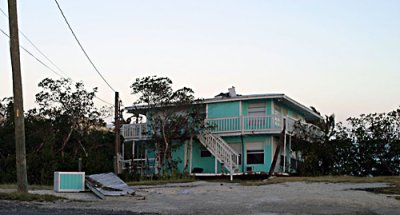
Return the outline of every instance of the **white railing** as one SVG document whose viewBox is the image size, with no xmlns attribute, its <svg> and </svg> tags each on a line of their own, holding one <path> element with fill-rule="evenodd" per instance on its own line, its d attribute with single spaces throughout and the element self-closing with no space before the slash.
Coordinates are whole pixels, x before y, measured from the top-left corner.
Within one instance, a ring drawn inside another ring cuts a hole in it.
<svg viewBox="0 0 400 215">
<path fill-rule="evenodd" d="M 148 127 L 147 123 L 138 123 L 136 124 L 124 124 L 121 129 L 121 135 L 127 140 L 139 140 L 148 139 L 150 136 L 148 131 Z"/>
<path fill-rule="evenodd" d="M 224 167 L 230 171 L 232 173 L 238 170 L 239 170 L 239 154 L 230 147 L 222 138 L 215 134 L 205 131 L 198 135 L 198 138 L 201 143 L 215 156 L 217 160 L 224 164 Z"/>
<path fill-rule="evenodd" d="M 282 130 L 283 126 L 282 125 L 283 119 L 286 119 L 286 128 L 288 131 L 292 131 L 296 120 L 292 118 L 272 115 L 268 115 L 266 116 L 244 116 L 221 118 L 210 118 L 206 119 L 206 123 L 210 126 L 210 130 L 214 133 L 236 132 L 259 131 L 277 131 Z"/>
<path fill-rule="evenodd" d="M 288 132 L 292 132 L 294 129 L 294 127 L 296 123 L 298 120 L 295 119 L 290 117 L 286 117 L 285 120 L 286 118 L 286 129 Z"/>
<path fill-rule="evenodd" d="M 246 132 L 257 131 L 278 131 L 282 130 L 283 117 L 279 116 L 270 115 L 268 116 L 243 116 L 223 118 L 216 118 L 206 119 L 206 123 L 211 126 L 209 130 L 213 133 Z M 140 140 L 149 139 L 150 137 L 149 131 L 147 123 L 139 123 L 137 124 L 124 124 L 121 129 L 121 134 L 125 139 L 130 140 Z M 286 129 L 289 133 L 293 130 L 296 120 L 290 117 L 285 117 L 286 121 Z"/>
</svg>

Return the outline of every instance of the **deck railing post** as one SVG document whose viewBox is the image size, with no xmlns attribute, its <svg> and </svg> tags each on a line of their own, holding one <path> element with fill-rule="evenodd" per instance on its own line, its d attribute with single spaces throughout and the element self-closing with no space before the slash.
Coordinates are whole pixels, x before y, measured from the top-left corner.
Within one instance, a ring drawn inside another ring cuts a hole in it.
<svg viewBox="0 0 400 215">
<path fill-rule="evenodd" d="M 142 126 L 143 125 L 139 124 L 139 138 L 142 139 Z"/>
<path fill-rule="evenodd" d="M 232 154 L 230 157 L 230 181 L 233 181 L 233 167 L 232 158 Z"/>
<path fill-rule="evenodd" d="M 240 121 L 241 131 L 243 135 L 244 133 L 244 120 L 243 116 L 240 116 Z"/>
</svg>

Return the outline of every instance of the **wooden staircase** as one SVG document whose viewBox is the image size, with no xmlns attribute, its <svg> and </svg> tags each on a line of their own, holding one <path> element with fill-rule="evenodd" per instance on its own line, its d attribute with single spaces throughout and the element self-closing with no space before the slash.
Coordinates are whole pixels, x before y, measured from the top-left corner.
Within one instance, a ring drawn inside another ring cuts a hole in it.
<svg viewBox="0 0 400 215">
<path fill-rule="evenodd" d="M 233 174 L 239 170 L 239 154 L 235 151 L 219 136 L 208 131 L 204 131 L 197 136 L 200 142 L 210 151 L 212 155 L 214 155 L 217 160 L 223 164 L 225 168 L 229 171 L 231 176 L 231 180 L 232 180 Z"/>
</svg>

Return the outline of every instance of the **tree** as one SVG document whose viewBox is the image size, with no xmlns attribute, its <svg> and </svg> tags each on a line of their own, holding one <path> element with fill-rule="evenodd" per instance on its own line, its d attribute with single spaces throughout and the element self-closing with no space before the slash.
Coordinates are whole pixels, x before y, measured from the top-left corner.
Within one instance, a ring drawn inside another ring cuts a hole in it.
<svg viewBox="0 0 400 215">
<path fill-rule="evenodd" d="M 198 107 L 200 104 L 199 100 L 194 99 L 194 93 L 192 89 L 184 87 L 175 91 L 172 88 L 172 81 L 166 77 L 149 76 L 142 78 L 137 78 L 131 86 L 132 94 L 137 95 L 138 99 L 134 104 L 138 107 L 143 104 L 145 106 L 137 109 L 136 114 L 146 114 L 148 118 L 148 124 L 150 128 L 156 156 L 158 172 L 162 174 L 166 168 L 170 170 L 173 165 L 172 158 L 172 148 L 178 146 L 188 139 L 192 140 L 196 132 L 198 132 L 204 124 L 204 116 L 200 116 Z"/>
<path fill-rule="evenodd" d="M 296 127 L 293 142 L 294 149 L 302 152 L 304 160 L 301 166 L 302 174 L 309 175 L 344 174 L 360 176 L 373 175 L 400 175 L 400 109 L 386 113 L 363 114 L 358 117 L 352 117 L 347 120 L 347 127 L 341 123 L 335 125 L 333 116 L 326 116 L 324 121 L 315 124 L 325 133 L 321 136 L 315 135 L 315 133 L 306 126 L 300 125 Z"/>
<path fill-rule="evenodd" d="M 358 175 L 400 175 L 400 139 L 399 135 L 400 127 L 400 109 L 398 109 L 387 113 L 376 113 L 364 115 L 364 114 L 357 118 L 353 117 L 348 119 L 349 127 L 347 130 L 348 138 L 353 140 L 355 154 L 354 159 L 354 168 L 351 174 Z"/>
<path fill-rule="evenodd" d="M 9 183 L 16 182 L 16 168 L 15 164 L 16 160 L 15 151 L 14 123 L 14 110 L 13 105 L 14 105 L 12 96 L 7 98 L 3 98 L 0 102 L 0 162 L 0 172 L 3 174 L 0 174 L 0 182 Z"/>
<path fill-rule="evenodd" d="M 38 85 L 43 89 L 37 95 L 38 108 L 29 110 L 25 113 L 26 147 L 27 151 L 28 177 L 29 181 L 34 184 L 50 184 L 53 179 L 53 172 L 58 170 L 61 171 L 77 171 L 78 167 L 78 158 L 83 158 L 83 168 L 87 174 L 110 171 L 112 170 L 112 166 L 113 154 L 111 153 L 113 148 L 113 135 L 110 129 L 106 129 L 101 117 L 105 116 L 102 109 L 100 112 L 93 104 L 93 98 L 95 94 L 95 88 L 92 92 L 86 91 L 81 83 L 72 84 L 70 80 L 63 79 L 57 80 L 45 79 Z M 15 148 L 13 132 L 14 127 L 13 118 L 14 115 L 12 98 L 5 98 L 0 101 L 0 173 L 0 183 L 15 183 Z"/>
<path fill-rule="evenodd" d="M 300 166 L 300 174 L 311 175 L 329 174 L 333 172 L 336 156 L 336 151 L 334 143 L 333 145 L 333 140 L 335 133 L 335 118 L 334 114 L 327 116 L 326 114 L 325 118 L 314 122 L 314 126 L 310 126 L 309 124 L 304 124 L 298 121 L 295 125 L 293 141 L 292 146 L 295 151 L 301 151 L 302 155 L 304 159 Z M 314 112 L 319 113 L 315 109 L 314 107 Z"/>
<path fill-rule="evenodd" d="M 51 120 L 53 131 L 57 138 L 61 137 L 61 145 L 59 149 L 63 161 L 65 156 L 65 149 L 74 133 L 77 137 L 75 140 L 76 147 L 84 149 L 79 137 L 81 137 L 89 132 L 91 127 L 104 124 L 99 111 L 94 106 L 93 99 L 98 88 L 94 88 L 91 92 L 85 90 L 83 84 L 79 82 L 73 85 L 69 79 L 64 79 L 54 80 L 46 78 L 37 85 L 42 88 L 42 91 L 36 94 L 36 101 L 39 105 L 39 109 L 37 111 L 39 116 Z"/>
<path fill-rule="evenodd" d="M 11 97 L 5 97 L 7 98 L 3 98 L 0 102 L 0 126 L 5 126 L 5 124 L 9 123 L 13 123 L 11 119 L 13 118 L 13 98 Z"/>
</svg>

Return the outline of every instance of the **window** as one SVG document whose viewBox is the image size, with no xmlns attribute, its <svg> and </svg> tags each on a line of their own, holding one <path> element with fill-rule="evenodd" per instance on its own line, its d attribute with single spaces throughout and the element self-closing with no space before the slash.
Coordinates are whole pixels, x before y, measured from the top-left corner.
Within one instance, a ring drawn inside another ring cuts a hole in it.
<svg viewBox="0 0 400 215">
<path fill-rule="evenodd" d="M 264 102 L 258 102 L 256 103 L 249 103 L 248 106 L 248 124 L 250 129 L 261 129 L 265 128 L 266 122 L 266 117 L 265 119 L 266 111 L 266 103 Z"/>
<path fill-rule="evenodd" d="M 202 145 L 201 146 L 200 153 L 200 157 L 211 157 L 212 155 L 210 151 L 205 147 Z"/>
<path fill-rule="evenodd" d="M 247 149 L 246 153 L 247 155 L 247 164 L 264 164 L 264 144 L 261 142 L 257 142 L 253 143 L 247 143 L 246 147 Z"/>
</svg>

